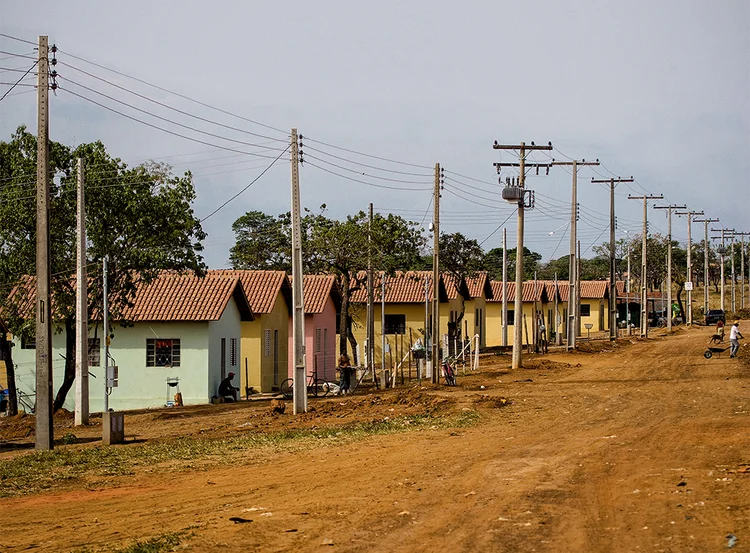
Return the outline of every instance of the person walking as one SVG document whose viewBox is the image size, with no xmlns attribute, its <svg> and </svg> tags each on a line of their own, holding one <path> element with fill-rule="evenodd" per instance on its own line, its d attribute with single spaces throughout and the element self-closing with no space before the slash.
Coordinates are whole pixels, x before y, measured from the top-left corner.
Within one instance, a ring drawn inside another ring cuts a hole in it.
<svg viewBox="0 0 750 553">
<path fill-rule="evenodd" d="M 739 327 L 740 321 L 736 320 L 730 331 L 730 358 L 735 357 L 739 349 L 739 338 L 744 338 L 739 331 Z"/>
<path fill-rule="evenodd" d="M 342 395 L 346 395 L 350 390 L 351 373 L 352 371 L 348 355 L 345 353 L 340 356 L 338 363 L 338 368 L 340 373 L 339 394 Z"/>
</svg>

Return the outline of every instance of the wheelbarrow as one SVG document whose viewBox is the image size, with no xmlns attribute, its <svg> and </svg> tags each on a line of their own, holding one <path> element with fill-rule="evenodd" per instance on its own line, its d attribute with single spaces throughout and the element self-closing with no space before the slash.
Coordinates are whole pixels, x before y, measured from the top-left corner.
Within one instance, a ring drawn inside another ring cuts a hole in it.
<svg viewBox="0 0 750 553">
<path fill-rule="evenodd" d="M 714 347 L 708 347 L 704 354 L 703 354 L 706 359 L 708 359 L 712 358 L 714 354 L 718 354 L 726 351 L 730 348 L 728 347 L 724 348 Z"/>
</svg>

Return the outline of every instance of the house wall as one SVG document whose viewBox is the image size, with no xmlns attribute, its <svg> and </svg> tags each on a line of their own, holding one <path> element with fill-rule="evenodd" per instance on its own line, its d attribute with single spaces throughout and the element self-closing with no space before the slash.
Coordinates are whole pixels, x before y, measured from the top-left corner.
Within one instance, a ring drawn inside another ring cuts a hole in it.
<svg viewBox="0 0 750 553">
<path fill-rule="evenodd" d="M 127 328 L 115 327 L 109 351 L 119 369 L 119 383 L 109 396 L 109 408 L 116 410 L 125 410 L 164 406 L 168 400 L 172 400 L 177 388 L 167 389 L 166 377 L 179 377 L 179 387 L 185 404 L 196 404 L 207 403 L 213 391 L 209 389 L 207 378 L 208 366 L 209 333 L 207 322 L 165 323 L 143 322 Z M 146 342 L 147 338 L 180 338 L 181 362 L 179 367 L 146 367 Z M 20 339 L 16 339 L 13 355 L 16 363 L 16 386 L 26 394 L 35 395 L 35 349 L 20 349 Z M 104 384 L 103 366 L 89 368 L 90 412 L 99 412 L 103 410 Z M 57 391 L 62 383 L 64 370 L 65 338 L 64 333 L 53 334 L 53 394 Z M 64 405 L 64 409 L 74 410 L 75 395 L 71 389 Z M 104 362 L 104 349 L 102 345 L 101 352 L 102 366 Z"/>
<path fill-rule="evenodd" d="M 588 323 L 595 325 L 591 328 L 591 332 L 595 332 L 609 330 L 608 311 L 609 307 L 607 299 L 595 298 L 582 298 L 580 302 L 583 305 L 590 305 L 590 315 L 585 317 L 581 315 L 581 335 L 586 337 L 587 331 L 584 325 Z M 600 314 L 602 311 L 604 316 L 603 325 L 601 325 Z"/>
<path fill-rule="evenodd" d="M 288 373 L 288 337 L 289 313 L 283 294 L 279 293 L 270 313 L 256 314 L 256 321 L 242 323 L 242 343 L 241 390 L 244 395 L 246 384 L 253 387 L 256 392 L 270 392 L 277 389 Z M 270 347 L 267 351 L 265 345 L 266 331 L 270 331 Z M 245 379 L 247 366 L 247 381 Z"/>
<path fill-rule="evenodd" d="M 502 346 L 502 302 L 486 302 L 486 343 L 487 347 Z M 526 336 L 528 333 L 528 340 L 533 342 L 533 322 L 534 306 L 533 302 L 524 302 L 522 305 L 522 312 L 526 318 L 526 323 L 527 333 L 522 330 L 522 344 L 528 344 Z M 514 324 L 508 324 L 508 346 L 512 346 L 514 341 Z M 542 309 L 546 316 L 548 304 L 537 304 L 538 309 Z M 509 312 L 514 310 L 514 303 L 509 300 L 508 305 Z"/>
<path fill-rule="evenodd" d="M 335 377 L 338 355 L 336 328 L 336 309 L 333 300 L 329 295 L 322 313 L 305 314 L 304 336 L 305 340 L 305 359 L 306 375 L 314 375 L 317 371 L 317 378 L 335 382 Z M 288 326 L 288 347 L 287 378 L 293 378 L 294 369 L 293 348 L 293 320 L 290 316 Z"/>
<path fill-rule="evenodd" d="M 242 358 L 241 337 L 241 318 L 240 313 L 234 301 L 230 301 L 220 320 L 208 322 L 209 339 L 207 382 L 207 386 L 211 396 L 218 393 L 218 388 L 221 381 L 229 372 L 234 372 L 236 376 L 232 381 L 234 386 L 240 387 L 240 362 Z M 222 337 L 224 341 L 224 366 L 222 369 Z M 233 360 L 232 351 L 232 339 L 236 344 L 236 351 Z"/>
</svg>

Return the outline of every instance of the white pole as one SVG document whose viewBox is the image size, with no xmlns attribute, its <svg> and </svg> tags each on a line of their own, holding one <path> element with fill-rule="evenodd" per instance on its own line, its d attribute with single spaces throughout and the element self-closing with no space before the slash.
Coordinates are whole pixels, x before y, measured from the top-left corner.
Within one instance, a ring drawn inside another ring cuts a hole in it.
<svg viewBox="0 0 750 553">
<path fill-rule="evenodd" d="M 77 163 L 78 172 L 77 201 L 77 247 L 76 302 L 76 346 L 75 407 L 75 425 L 86 425 L 89 421 L 89 392 L 88 369 L 88 330 L 86 244 L 85 215 L 84 170 L 84 162 L 82 158 L 78 158 Z"/>
<path fill-rule="evenodd" d="M 108 264 L 108 258 L 106 255 L 103 260 L 103 328 L 105 348 L 104 351 L 104 374 L 103 378 L 104 384 L 104 394 L 103 413 L 109 412 L 109 394 L 108 377 L 109 355 L 110 336 L 108 327 L 109 323 L 108 308 L 108 282 L 107 278 Z"/>
</svg>

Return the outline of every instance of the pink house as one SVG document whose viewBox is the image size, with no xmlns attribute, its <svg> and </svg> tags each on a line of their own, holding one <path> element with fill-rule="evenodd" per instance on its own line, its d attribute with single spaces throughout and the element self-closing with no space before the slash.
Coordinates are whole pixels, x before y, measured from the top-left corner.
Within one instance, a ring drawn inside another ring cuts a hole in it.
<svg viewBox="0 0 750 553">
<path fill-rule="evenodd" d="M 307 374 L 330 381 L 334 381 L 337 361 L 336 336 L 336 320 L 341 302 L 340 292 L 335 275 L 303 275 L 303 287 L 305 322 L 304 330 L 305 336 L 306 366 Z M 289 317 L 288 368 L 289 379 L 293 377 L 294 366 L 293 351 L 293 318 Z M 290 283 L 293 278 L 289 277 Z"/>
</svg>

